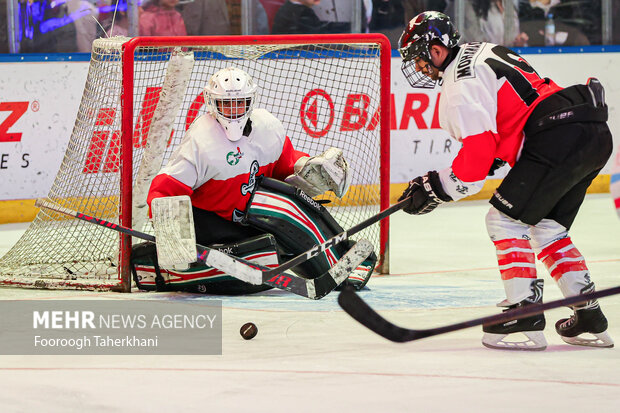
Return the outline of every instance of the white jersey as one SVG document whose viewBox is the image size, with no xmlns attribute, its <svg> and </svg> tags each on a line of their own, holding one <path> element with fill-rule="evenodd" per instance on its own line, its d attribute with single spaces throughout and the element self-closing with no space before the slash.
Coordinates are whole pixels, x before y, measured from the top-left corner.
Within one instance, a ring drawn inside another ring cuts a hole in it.
<svg viewBox="0 0 620 413">
<path fill-rule="evenodd" d="M 519 55 L 507 48 L 490 43 L 473 42 L 462 45 L 456 57 L 448 66 L 443 74 L 443 81 L 439 104 L 439 119 L 441 127 L 454 138 L 462 142 L 463 146 L 450 167 L 439 172 L 442 184 L 447 194 L 455 200 L 474 194 L 480 190 L 494 160 L 498 158 L 513 166 L 517 159 L 523 143 L 523 129 L 530 114 L 538 103 L 561 88 L 549 79 L 540 77 L 532 67 Z"/>
<path fill-rule="evenodd" d="M 294 172 L 294 164 L 300 157 L 308 155 L 294 150 L 281 122 L 265 109 L 254 109 L 250 117 L 251 132 L 234 143 L 227 138 L 223 128 L 211 114 L 204 114 L 193 122 L 183 139 L 172 155 L 169 161 L 152 182 L 148 197 L 148 202 L 157 197 L 179 195 L 190 195 L 193 206 L 216 213 L 229 220 L 243 211 L 255 186 L 256 177 L 262 175 L 282 180 Z"/>
</svg>

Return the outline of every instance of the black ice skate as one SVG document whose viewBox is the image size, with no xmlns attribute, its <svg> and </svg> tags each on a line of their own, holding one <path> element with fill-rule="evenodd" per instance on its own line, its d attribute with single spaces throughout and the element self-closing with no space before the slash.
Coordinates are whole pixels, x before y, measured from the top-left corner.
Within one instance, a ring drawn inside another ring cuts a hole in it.
<svg viewBox="0 0 620 413">
<path fill-rule="evenodd" d="M 544 314 L 541 313 L 536 315 L 520 319 L 511 320 L 500 324 L 488 325 L 483 326 L 484 333 L 482 340 L 482 344 L 488 348 L 510 350 L 540 351 L 546 349 L 547 343 L 543 331 L 546 324 Z M 537 279 L 532 282 L 533 295 L 518 303 L 508 306 L 503 311 L 507 311 L 517 308 L 532 305 L 542 304 L 543 279 Z M 504 339 L 508 336 L 519 332 L 527 338 L 521 341 L 509 341 Z M 501 302 L 498 306 L 504 306 Z"/>
<path fill-rule="evenodd" d="M 602 311 L 598 302 L 594 300 L 581 307 L 574 307 L 574 313 L 570 318 L 558 320 L 555 326 L 557 332 L 566 343 L 576 345 L 610 348 L 614 346 L 614 342 L 607 332 L 608 324 L 607 320 Z M 594 291 L 594 286 L 592 282 L 581 292 L 584 293 Z"/>
</svg>

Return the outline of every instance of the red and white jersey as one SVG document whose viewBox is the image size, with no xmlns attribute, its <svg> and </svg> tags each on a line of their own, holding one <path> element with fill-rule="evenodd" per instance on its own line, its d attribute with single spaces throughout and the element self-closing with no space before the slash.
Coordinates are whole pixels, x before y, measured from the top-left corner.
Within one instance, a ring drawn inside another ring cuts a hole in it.
<svg viewBox="0 0 620 413">
<path fill-rule="evenodd" d="M 294 164 L 300 158 L 308 155 L 294 149 L 290 140 L 286 135 L 282 123 L 265 109 L 254 109 L 250 117 L 252 128 L 251 133 L 235 142 L 230 141 L 226 136 L 223 128 L 211 114 L 203 115 L 194 121 L 169 161 L 154 179 L 149 190 L 147 201 L 149 206 L 153 198 L 180 195 L 190 195 L 193 206 L 216 213 L 226 219 L 231 220 L 245 210 L 248 201 L 256 183 L 256 177 L 262 175 L 282 180 L 294 172 Z"/>
<path fill-rule="evenodd" d="M 505 47 L 489 43 L 472 42 L 462 45 L 456 57 L 448 66 L 443 74 L 443 81 L 439 104 L 439 119 L 441 127 L 454 138 L 462 142 L 463 146 L 450 167 L 439 172 L 444 189 L 455 200 L 474 194 L 480 190 L 495 158 L 499 158 L 513 166 L 519 156 L 524 137 L 523 129 L 529 116 L 538 103 L 561 88 L 549 79 L 543 78 L 519 55 Z"/>
</svg>

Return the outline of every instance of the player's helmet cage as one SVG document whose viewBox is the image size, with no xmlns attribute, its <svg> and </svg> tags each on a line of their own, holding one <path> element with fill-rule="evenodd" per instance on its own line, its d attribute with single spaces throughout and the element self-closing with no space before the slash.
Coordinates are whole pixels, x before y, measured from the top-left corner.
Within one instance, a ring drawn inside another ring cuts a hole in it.
<svg viewBox="0 0 620 413">
<path fill-rule="evenodd" d="M 220 70 L 212 76 L 204 90 L 205 98 L 209 112 L 214 115 L 225 131 L 227 138 L 232 141 L 237 141 L 242 137 L 244 129 L 253 109 L 257 93 L 257 86 L 246 72 L 233 66 Z"/>
<path fill-rule="evenodd" d="M 456 46 L 460 39 L 460 35 L 453 25 L 449 17 L 443 13 L 434 11 L 421 12 L 410 21 L 399 39 L 399 52 L 403 61 L 401 66 L 401 70 L 412 87 L 427 88 L 433 88 L 437 82 L 422 73 L 416 71 L 416 62 L 417 58 L 421 58 L 426 62 L 431 62 L 430 53 L 430 46 L 433 41 L 437 41 L 450 49 Z"/>
</svg>

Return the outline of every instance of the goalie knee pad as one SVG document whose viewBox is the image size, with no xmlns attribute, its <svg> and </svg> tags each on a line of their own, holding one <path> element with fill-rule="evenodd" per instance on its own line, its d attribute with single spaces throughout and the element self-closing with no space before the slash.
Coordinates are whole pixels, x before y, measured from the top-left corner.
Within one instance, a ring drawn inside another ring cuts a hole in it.
<svg viewBox="0 0 620 413">
<path fill-rule="evenodd" d="M 258 185 L 246 210 L 245 222 L 259 229 L 273 234 L 283 252 L 296 256 L 309 250 L 313 247 L 324 242 L 335 235 L 344 231 L 343 229 L 320 203 L 314 200 L 302 191 L 286 183 L 265 177 Z M 315 278 L 329 270 L 349 248 L 347 243 L 341 243 L 328 248 L 315 257 L 294 268 L 295 272 L 307 278 Z"/>
<path fill-rule="evenodd" d="M 233 295 L 250 294 L 266 290 L 272 288 L 265 285 L 255 285 L 244 282 L 226 274 L 212 267 L 193 262 L 187 270 L 161 269 L 158 263 L 155 244 L 149 243 L 134 245 L 132 252 L 131 267 L 135 282 L 139 289 L 150 291 L 180 291 L 200 293 Z M 273 267 L 279 264 L 276 242 L 272 234 L 264 234 L 241 242 L 225 244 L 215 244 L 210 247 L 234 256 L 242 258 L 263 265 Z"/>
</svg>

